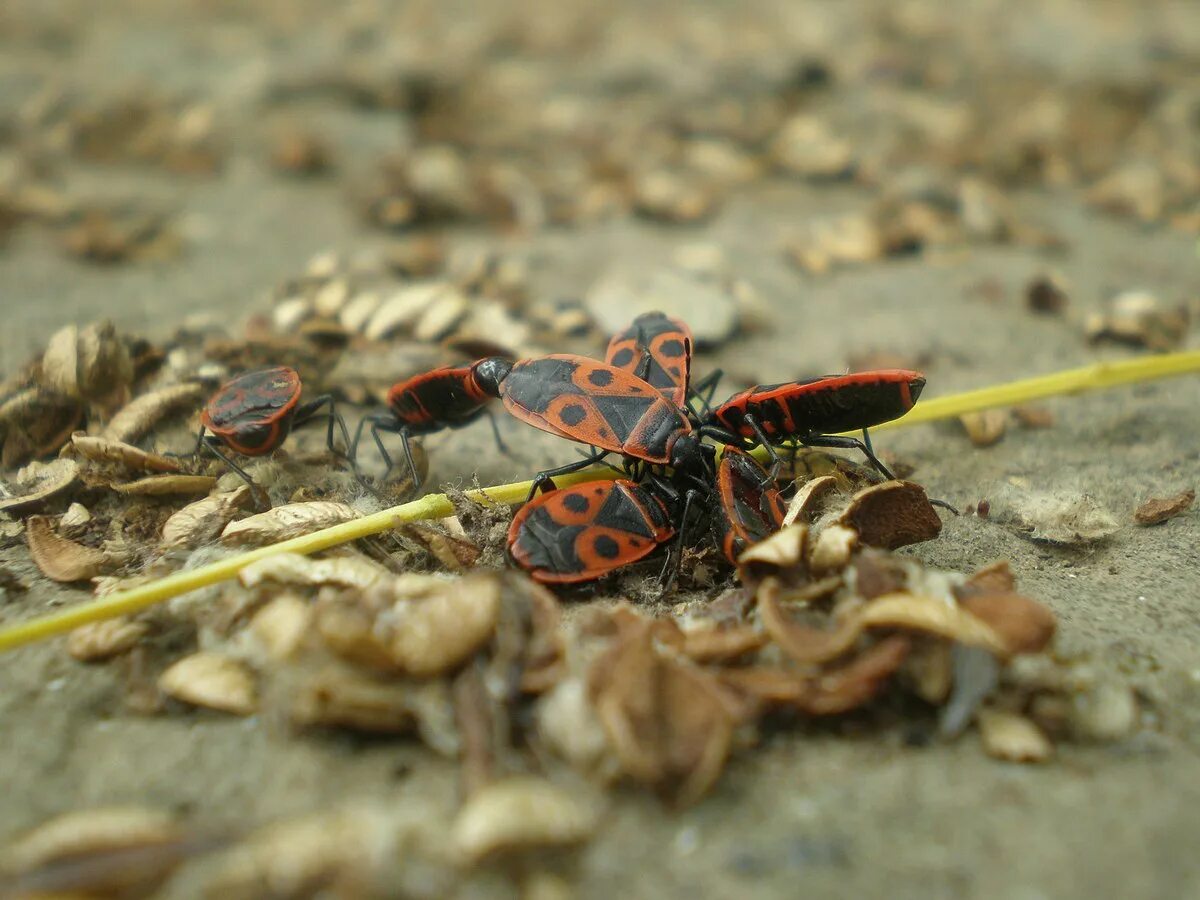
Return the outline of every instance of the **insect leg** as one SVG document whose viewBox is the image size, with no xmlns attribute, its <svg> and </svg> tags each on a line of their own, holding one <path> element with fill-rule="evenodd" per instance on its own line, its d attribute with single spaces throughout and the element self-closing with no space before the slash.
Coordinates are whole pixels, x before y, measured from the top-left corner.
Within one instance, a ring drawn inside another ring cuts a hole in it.
<svg viewBox="0 0 1200 900">
<path fill-rule="evenodd" d="M 202 439 L 201 447 L 224 464 L 244 480 L 253 490 L 258 487 L 250 476 L 227 456 L 218 449 L 221 443 L 219 438 L 210 435 Z"/>
<path fill-rule="evenodd" d="M 545 490 L 545 486 L 548 482 L 552 484 L 552 478 L 582 470 L 603 460 L 609 453 L 603 452 L 596 455 L 588 456 L 575 462 L 537 473 L 532 482 L 530 491 L 525 501 L 530 502 L 540 490 Z"/>
<path fill-rule="evenodd" d="M 895 476 L 876 456 L 871 448 L 860 439 L 834 435 L 807 435 L 800 441 L 807 446 L 846 449 L 856 449 L 863 453 L 874 467 L 889 480 L 894 480 Z"/>
<path fill-rule="evenodd" d="M 335 398 L 327 393 L 318 397 L 300 407 L 294 415 L 294 428 L 319 418 L 325 418 L 327 422 L 326 444 L 332 454 L 345 460 L 353 466 L 354 462 L 348 430 L 343 419 L 336 411 Z M 340 428 L 346 449 L 345 451 L 338 451 L 334 442 L 334 428 L 335 424 Z M 325 413 L 318 413 L 321 407 L 329 407 Z"/>
<path fill-rule="evenodd" d="M 486 410 L 485 414 L 489 421 L 497 448 L 501 454 L 507 456 L 509 453 L 508 447 L 502 439 L 498 425 L 497 419 L 490 410 Z"/>
<path fill-rule="evenodd" d="M 763 483 L 762 488 L 775 482 L 782 464 L 781 460 L 767 437 L 755 419 L 750 415 L 746 415 L 743 420 L 754 431 L 756 441 L 767 451 L 770 461 L 767 481 Z"/>
</svg>

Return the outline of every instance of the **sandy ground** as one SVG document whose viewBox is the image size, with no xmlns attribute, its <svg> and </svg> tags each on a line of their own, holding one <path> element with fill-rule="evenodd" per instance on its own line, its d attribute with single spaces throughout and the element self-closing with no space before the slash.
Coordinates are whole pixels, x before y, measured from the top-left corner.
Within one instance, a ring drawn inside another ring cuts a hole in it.
<svg viewBox="0 0 1200 900">
<path fill-rule="evenodd" d="M 1135 680 L 1149 702 L 1150 726 L 1116 745 L 1062 747 L 1054 762 L 1033 768 L 987 759 L 974 738 L 911 747 L 904 733 L 847 730 L 765 735 L 762 748 L 737 758 L 708 800 L 680 815 L 631 790 L 615 796 L 609 825 L 578 861 L 580 896 L 850 896 L 1024 898 L 1127 896 L 1171 898 L 1200 895 L 1200 656 L 1200 517 L 1194 512 L 1150 530 L 1131 524 L 1138 503 L 1200 483 L 1200 380 L 1189 378 L 1050 402 L 1055 428 L 1012 431 L 994 448 L 974 449 L 956 425 L 890 431 L 878 444 L 916 467 L 914 477 L 957 506 L 990 499 L 992 518 L 950 518 L 940 539 L 915 551 L 930 564 L 965 570 L 1007 558 L 1024 589 L 1058 613 L 1063 647 L 1112 660 Z M 1175 303 L 1195 296 L 1200 285 L 1194 237 L 1095 213 L 1071 193 L 1024 192 L 1014 198 L 1021 215 L 1064 237 L 1068 250 L 1052 255 L 1018 246 L 980 246 L 936 258 L 890 260 L 817 279 L 798 274 L 777 251 L 779 239 L 809 216 L 862 208 L 873 199 L 867 189 L 764 181 L 736 193 L 711 223 L 684 229 L 628 221 L 505 239 L 464 229 L 462 242 L 531 249 L 535 292 L 577 296 L 613 262 L 653 261 L 693 242 L 716 243 L 769 304 L 776 324 L 697 357 L 698 371 L 719 365 L 739 378 L 772 381 L 839 369 L 864 349 L 928 356 L 929 397 L 1129 353 L 1086 344 L 1075 319 L 1116 289 L 1145 288 Z M 424 797 L 452 806 L 455 770 L 416 745 L 290 736 L 268 721 L 203 715 L 142 718 L 123 712 L 115 673 L 74 663 L 53 642 L 0 658 L 0 839 L 70 807 L 127 802 L 166 807 L 212 827 L 270 820 L 385 790 L 402 802 Z M 295 182 L 268 170 L 261 128 L 235 138 L 229 164 L 214 178 L 185 179 L 134 168 L 74 167 L 65 176 L 81 190 L 139 197 L 178 212 L 187 250 L 178 260 L 100 268 L 65 257 L 44 230 L 23 227 L 0 249 L 0 371 L 11 372 L 63 324 L 107 315 L 126 328 L 164 335 L 190 314 L 241 315 L 319 250 L 354 250 L 383 240 L 354 217 L 339 181 Z M 369 16 L 369 5 L 259 16 L 235 4 L 110 4 L 100 13 L 87 4 L 17 3 L 0 14 L 0 103 L 14 109 L 47 81 L 113 87 L 148 82 L 209 97 L 237 132 L 259 116 L 249 99 L 271 65 L 315 66 L 331 54 L 324 15 Z M 1143 17 L 1138 4 L 1026 4 L 1002 17 L 995 4 L 977 3 L 950 27 L 986 31 L 992 21 L 1015 66 L 1034 61 L 1084 77 L 1106 68 L 1131 77 L 1164 41 L 1187 59 L 1200 41 L 1200 7 L 1161 3 Z M 1090 493 L 1122 523 L 1110 541 L 1083 549 L 1033 543 L 1011 523 L 1011 505 L 1029 489 Z M 523 445 L 519 459 L 497 457 L 484 426 L 432 440 L 436 478 L 491 483 L 525 474 L 552 458 L 554 442 Z M 348 160 L 369 158 L 392 138 L 377 115 L 333 109 L 314 113 Z M 0 621 L 83 598 L 39 578 L 18 546 L 0 557 L 33 586 L 0 608 Z M 1032 317 L 1023 304 L 1022 286 L 1050 266 L 1071 283 L 1071 319 Z M 870 4 L 830 14 L 827 36 L 871 18 Z M 758 3 L 748 20 L 767 31 L 781 11 Z M 992 301 L 977 290 L 984 282 L 999 286 Z"/>
</svg>

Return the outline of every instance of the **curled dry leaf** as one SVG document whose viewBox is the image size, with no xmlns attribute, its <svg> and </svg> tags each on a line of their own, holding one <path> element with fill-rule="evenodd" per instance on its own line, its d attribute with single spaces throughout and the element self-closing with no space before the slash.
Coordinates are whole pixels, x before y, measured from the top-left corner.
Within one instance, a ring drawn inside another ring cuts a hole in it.
<svg viewBox="0 0 1200 900">
<path fill-rule="evenodd" d="M 959 419 L 965 430 L 972 444 L 978 447 L 987 447 L 999 442 L 1006 432 L 1009 419 L 1009 411 L 1002 409 L 992 409 L 964 414 Z"/>
<path fill-rule="evenodd" d="M 891 481 L 862 490 L 856 493 L 838 522 L 857 531 L 861 544 L 890 550 L 935 538 L 940 534 L 942 524 L 923 487 L 908 481 Z"/>
<path fill-rule="evenodd" d="M 26 536 L 31 556 L 44 575 L 52 580 L 65 583 L 86 580 L 114 570 L 124 564 L 128 556 L 122 552 L 105 550 L 84 546 L 59 535 L 51 517 L 33 516 L 26 521 Z"/>
<path fill-rule="evenodd" d="M 331 585 L 350 588 L 365 589 L 390 576 L 384 568 L 364 557 L 358 556 L 340 556 L 326 559 L 314 560 L 299 554 L 285 553 L 270 556 L 247 566 L 239 572 L 239 580 L 245 587 L 255 587 L 265 582 L 307 586 Z"/>
<path fill-rule="evenodd" d="M 1134 517 L 1136 522 L 1140 525 L 1147 526 L 1160 524 L 1185 512 L 1190 508 L 1195 499 L 1195 491 L 1190 488 L 1168 498 L 1152 498 L 1140 505 L 1135 512 Z"/>
<path fill-rule="evenodd" d="M 345 504 L 331 501 L 311 501 L 284 505 L 230 524 L 222 531 L 221 540 L 227 544 L 266 544 L 296 537 L 358 518 L 358 513 L 351 507 Z"/>
<path fill-rule="evenodd" d="M 597 712 L 624 773 L 669 795 L 682 806 L 702 797 L 720 775 L 731 746 L 736 714 L 716 679 L 703 669 L 659 649 L 653 638 L 653 621 L 626 615 L 618 626 L 618 635 L 611 649 L 593 665 L 589 673 L 589 688 Z"/>
<path fill-rule="evenodd" d="M 998 710 L 983 708 L 978 711 L 977 719 L 983 748 L 992 757 L 1012 762 L 1044 762 L 1053 755 L 1053 745 L 1043 732 L 1029 719 L 1019 715 Z"/>
<path fill-rule="evenodd" d="M 464 805 L 453 824 L 452 839 L 456 849 L 469 863 L 476 863 L 496 853 L 572 845 L 586 840 L 593 832 L 597 823 L 597 815 L 591 804 L 544 779 L 528 776 L 517 776 L 495 782 L 476 792 Z"/>
<path fill-rule="evenodd" d="M 242 485 L 232 491 L 218 493 L 189 504 L 171 515 L 164 524 L 161 536 L 163 549 L 171 549 L 196 547 L 214 540 L 239 511 L 246 508 L 253 501 L 250 485 Z"/>
<path fill-rule="evenodd" d="M 720 627 L 710 620 L 701 620 L 697 622 L 689 622 L 687 627 L 678 629 L 678 641 L 664 640 L 685 656 L 698 663 L 729 662 L 761 649 L 769 640 L 769 636 L 759 629 L 749 625 L 736 625 Z"/>
<path fill-rule="evenodd" d="M 809 525 L 816 519 L 822 499 L 831 491 L 837 489 L 838 479 L 831 475 L 823 475 L 808 480 L 797 488 L 796 493 L 789 502 L 787 511 L 782 523 L 783 527 L 789 526 L 798 520 Z"/>
<path fill-rule="evenodd" d="M 3 449 L 0 453 L 0 467 L 9 468 L 57 452 L 82 423 L 84 411 L 81 401 L 35 388 L 30 388 L 19 392 L 0 403 L 0 434 L 3 438 Z"/>
<path fill-rule="evenodd" d="M 70 632 L 66 644 L 68 653 L 75 659 L 84 662 L 94 662 L 106 660 L 130 650 L 149 632 L 149 627 L 145 623 L 122 616 L 111 620 L 88 623 Z"/>
<path fill-rule="evenodd" d="M 137 897 L 151 895 L 182 860 L 187 848 L 185 835 L 171 816 L 160 811 L 134 807 L 114 807 L 74 811 L 50 820 L 13 843 L 4 854 L 0 872 L 9 875 L 14 897 L 53 896 Z"/>
<path fill-rule="evenodd" d="M 184 383 L 174 385 L 145 394 L 133 400 L 116 413 L 103 430 L 100 436 L 106 439 L 120 441 L 134 441 L 148 433 L 163 419 L 179 410 L 193 407 L 201 401 L 205 394 L 205 387 L 198 383 Z"/>
<path fill-rule="evenodd" d="M 177 473 L 183 470 L 179 459 L 145 451 L 135 446 L 112 438 L 91 436 L 79 432 L 71 436 L 71 452 L 78 457 L 95 462 L 119 464 L 134 470 L 164 473 Z"/>
<path fill-rule="evenodd" d="M 158 681 L 159 689 L 169 697 L 189 704 L 239 715 L 252 715 L 257 709 L 258 703 L 253 676 L 244 664 L 233 658 L 214 652 L 198 652 L 177 661 L 161 674 Z"/>
<path fill-rule="evenodd" d="M 793 524 L 780 530 L 764 540 L 749 547 L 738 559 L 739 572 L 744 583 L 753 583 L 768 574 L 798 569 L 802 575 L 810 528 L 804 524 Z"/>
<path fill-rule="evenodd" d="M 0 512 L 19 513 L 35 508 L 72 487 L 76 482 L 79 472 L 77 464 L 71 459 L 58 459 L 45 463 L 33 462 L 18 472 L 16 479 L 17 495 L 0 499 Z"/>
<path fill-rule="evenodd" d="M 111 485 L 114 491 L 129 496 L 168 496 L 206 494 L 218 483 L 216 477 L 201 475 L 167 474 L 165 475 L 149 476 L 132 482 Z"/>
<path fill-rule="evenodd" d="M 134 373 L 132 360 L 125 342 L 117 333 L 112 321 L 88 324 L 81 329 L 74 325 L 67 326 L 51 336 L 42 359 L 41 372 L 42 382 L 51 390 L 69 397 L 87 400 L 107 409 L 119 407 L 127 400 Z"/>
</svg>

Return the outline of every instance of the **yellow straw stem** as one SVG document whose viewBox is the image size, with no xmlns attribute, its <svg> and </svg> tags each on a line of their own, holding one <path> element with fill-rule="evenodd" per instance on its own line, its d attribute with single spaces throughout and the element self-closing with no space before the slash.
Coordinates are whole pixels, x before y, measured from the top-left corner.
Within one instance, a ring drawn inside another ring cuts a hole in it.
<svg viewBox="0 0 1200 900">
<path fill-rule="evenodd" d="M 311 554 L 411 522 L 445 517 L 453 513 L 452 503 L 445 494 L 435 494 L 326 529 L 250 551 L 47 615 L 0 629 L 0 652 L 70 631 L 82 625 L 138 611 L 188 592 L 234 578 L 243 568 L 266 557 L 282 553 Z M 921 402 L 903 418 L 879 427 L 898 427 L 945 419 L 990 408 L 1025 403 L 1044 398 L 1103 389 L 1200 371 L 1200 350 L 1097 364 Z M 527 481 L 463 492 L 468 499 L 489 505 L 510 505 L 523 502 L 533 483 Z M 597 467 L 554 479 L 559 487 L 599 478 L 616 478 L 619 473 L 609 467 Z"/>
</svg>

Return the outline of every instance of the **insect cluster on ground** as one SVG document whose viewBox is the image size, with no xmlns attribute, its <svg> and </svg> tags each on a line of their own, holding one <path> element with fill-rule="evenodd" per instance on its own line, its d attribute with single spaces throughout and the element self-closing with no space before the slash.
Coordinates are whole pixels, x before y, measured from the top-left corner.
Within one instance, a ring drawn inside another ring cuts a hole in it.
<svg viewBox="0 0 1200 900">
<path fill-rule="evenodd" d="M 565 583 L 591 581 L 645 557 L 674 539 L 676 549 L 662 569 L 666 577 L 690 534 L 708 529 L 724 557 L 733 563 L 746 548 L 781 528 L 787 508 L 778 478 L 783 462 L 775 448 L 805 446 L 859 449 L 884 477 L 894 477 L 873 452 L 867 429 L 905 414 L 917 401 L 926 379 L 916 371 L 890 369 L 752 387 L 713 406 L 719 371 L 691 385 L 692 335 L 687 325 L 658 311 L 644 314 L 610 340 L 604 362 L 576 355 L 554 354 L 514 361 L 492 356 L 467 365 L 439 367 L 393 385 L 387 395 L 388 411 L 363 417 L 352 440 L 329 395 L 298 406 L 301 382 L 294 370 L 281 366 L 249 373 L 226 383 L 206 405 L 197 446 L 218 456 L 249 481 L 249 477 L 217 449 L 220 444 L 245 455 L 260 456 L 278 447 L 293 427 L 325 417 L 329 450 L 357 468 L 358 448 L 367 428 L 389 473 L 394 465 L 380 433 L 397 433 L 414 487 L 420 484 L 409 437 L 460 427 L 487 413 L 487 403 L 497 397 L 511 416 L 536 428 L 593 448 L 579 460 L 536 474 L 526 503 L 512 521 L 507 540 L 510 559 L 540 582 Z M 611 454 L 619 458 L 611 466 L 622 476 L 556 488 L 554 478 L 604 462 Z M 763 449 L 771 464 L 765 469 L 749 451 Z M 335 423 L 343 436 L 344 448 L 335 446 Z M 862 440 L 840 433 L 862 430 Z M 505 448 L 492 418 L 497 446 Z"/>
</svg>

